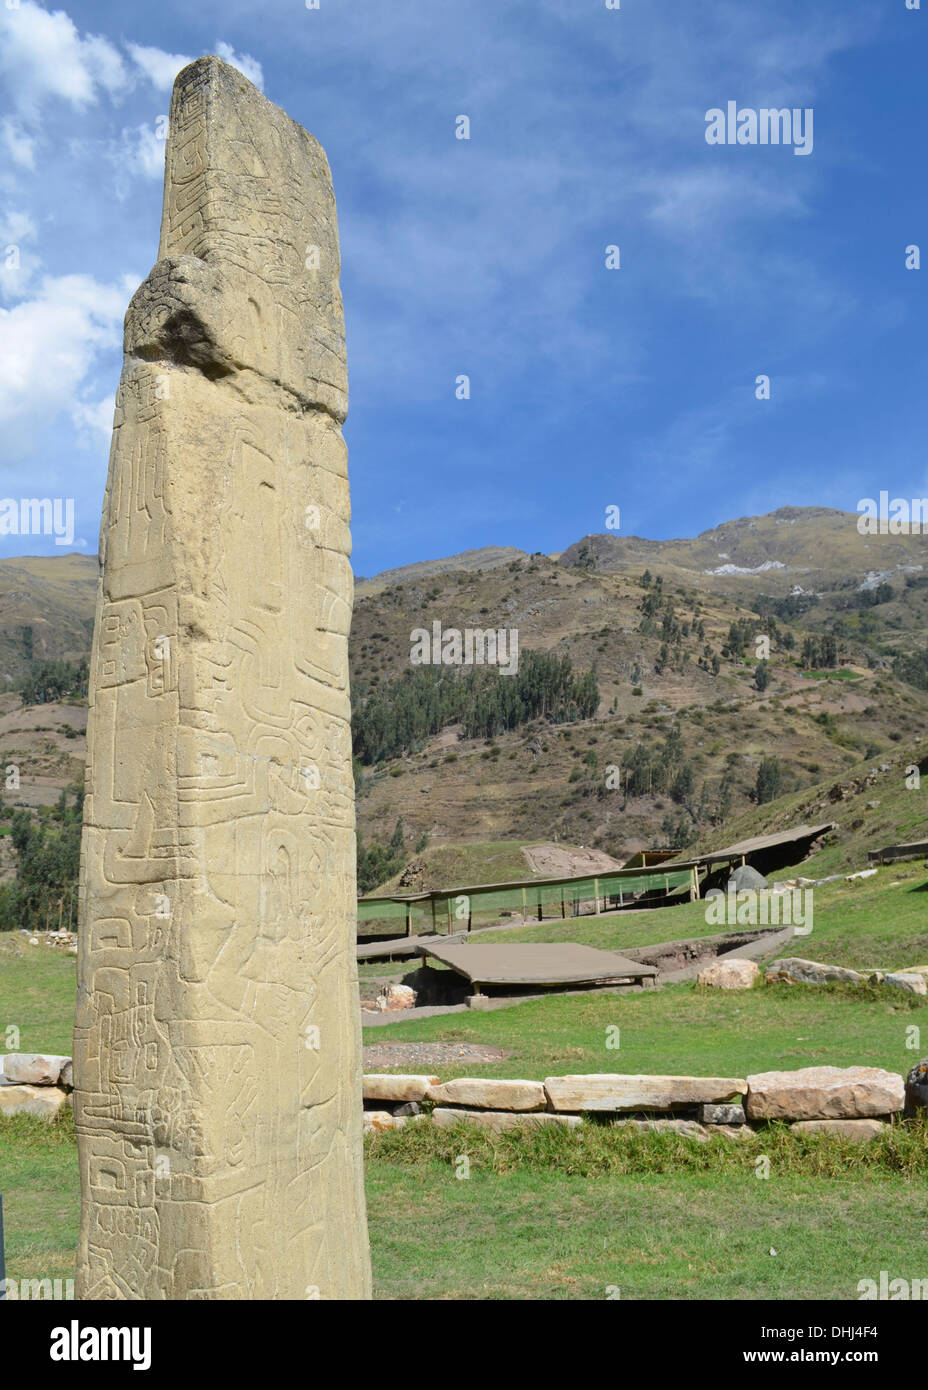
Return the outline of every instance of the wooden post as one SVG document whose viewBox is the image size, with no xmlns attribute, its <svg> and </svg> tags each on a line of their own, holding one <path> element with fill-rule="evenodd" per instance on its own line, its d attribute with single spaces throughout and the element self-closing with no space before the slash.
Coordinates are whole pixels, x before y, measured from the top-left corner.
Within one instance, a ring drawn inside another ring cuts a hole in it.
<svg viewBox="0 0 928 1390">
<path fill-rule="evenodd" d="M 594 877 L 594 891 L 595 915 L 600 915 L 599 883 L 598 877 Z"/>
<path fill-rule="evenodd" d="M 411 901 L 407 903 L 406 918 L 406 932 L 405 932 L 407 939 L 412 933 L 412 905 Z"/>
</svg>

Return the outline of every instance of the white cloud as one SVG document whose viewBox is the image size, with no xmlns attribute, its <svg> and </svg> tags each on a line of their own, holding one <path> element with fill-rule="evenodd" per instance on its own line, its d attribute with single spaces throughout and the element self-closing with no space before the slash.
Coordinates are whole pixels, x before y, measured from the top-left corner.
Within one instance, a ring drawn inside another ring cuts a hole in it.
<svg viewBox="0 0 928 1390">
<path fill-rule="evenodd" d="M 2 449 L 8 458 L 18 458 L 56 415 L 66 410 L 72 412 L 100 353 L 119 349 L 121 337 L 120 327 L 127 303 L 128 286 L 125 280 L 119 285 L 106 285 L 85 274 L 43 278 L 35 296 L 0 312 L 0 424 L 2 428 Z M 89 407 L 91 419 L 99 407 Z"/>
<path fill-rule="evenodd" d="M 137 127 L 124 129 L 118 151 L 114 157 L 129 172 L 148 178 L 162 179 L 164 174 L 166 140 L 158 137 L 151 126 L 143 124 Z"/>
<path fill-rule="evenodd" d="M 32 277 L 40 263 L 37 256 L 30 254 L 25 245 L 36 238 L 36 228 L 33 219 L 27 212 L 11 210 L 0 216 L 0 299 L 21 298 L 27 291 Z"/>
<path fill-rule="evenodd" d="M 76 401 L 71 411 L 71 417 L 80 435 L 90 436 L 88 442 L 95 446 L 109 438 L 112 433 L 115 407 L 115 393 L 110 393 L 95 402 Z"/>
<path fill-rule="evenodd" d="M 139 71 L 158 89 L 168 91 L 172 88 L 174 80 L 181 69 L 194 61 L 193 57 L 169 53 L 156 47 L 128 43 L 126 46 L 131 59 Z M 225 61 L 235 67 L 257 86 L 263 90 L 264 80 L 261 63 L 249 54 L 237 54 L 230 44 L 219 39 L 215 46 L 215 53 Z"/>
<path fill-rule="evenodd" d="M 34 157 L 35 141 L 15 122 L 6 118 L 0 125 L 0 141 L 7 154 L 14 164 L 30 169 L 34 168 Z"/>
<path fill-rule="evenodd" d="M 115 95 L 125 89 L 128 79 L 123 61 L 116 48 L 102 36 L 81 37 L 71 18 L 62 11 L 49 12 L 28 0 L 14 8 L 0 8 L 0 73 L 13 104 L 20 113 L 34 118 L 45 98 L 60 98 L 79 108 L 97 102 L 101 90 Z"/>
<path fill-rule="evenodd" d="M 162 90 L 170 91 L 177 73 L 194 60 L 191 57 L 169 53 L 156 47 L 128 43 L 126 47 L 134 64 L 155 87 Z"/>
<path fill-rule="evenodd" d="M 654 200 L 648 216 L 670 234 L 688 241 L 694 228 L 736 217 L 800 214 L 805 210 L 801 193 L 787 178 L 779 182 L 768 174 L 749 174 L 742 170 L 712 168 L 680 170 L 646 182 L 644 186 Z"/>
<path fill-rule="evenodd" d="M 263 91 L 264 81 L 263 71 L 260 62 L 248 54 L 236 54 L 233 48 L 223 41 L 217 41 L 215 48 L 216 54 L 226 62 L 235 67 L 250 81 Z"/>
</svg>

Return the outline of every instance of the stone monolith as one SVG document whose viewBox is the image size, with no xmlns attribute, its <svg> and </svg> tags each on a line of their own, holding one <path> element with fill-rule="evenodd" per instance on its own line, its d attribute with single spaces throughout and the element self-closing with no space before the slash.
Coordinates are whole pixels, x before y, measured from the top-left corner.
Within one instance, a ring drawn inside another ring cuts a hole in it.
<svg viewBox="0 0 928 1390">
<path fill-rule="evenodd" d="M 82 1192 L 78 1297 L 139 1299 L 361 1298 L 369 1295 L 369 1260 L 362 1178 L 360 1031 L 354 952 L 355 850 L 347 649 L 352 600 L 346 451 L 341 432 L 347 389 L 335 201 L 321 146 L 229 65 L 206 56 L 181 71 L 172 94 L 159 259 L 129 306 L 101 538 L 101 573 L 93 648 L 82 864 L 78 1007 L 73 1057 Z"/>
</svg>

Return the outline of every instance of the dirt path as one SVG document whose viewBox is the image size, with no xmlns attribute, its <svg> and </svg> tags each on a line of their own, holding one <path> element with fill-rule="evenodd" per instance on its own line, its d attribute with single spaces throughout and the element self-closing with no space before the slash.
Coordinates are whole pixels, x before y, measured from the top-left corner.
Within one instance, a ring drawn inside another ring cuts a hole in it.
<svg viewBox="0 0 928 1390">
<path fill-rule="evenodd" d="M 604 852 L 590 849 L 575 848 L 549 843 L 525 847 L 522 852 L 533 872 L 541 876 L 556 878 L 598 873 L 620 868 L 619 862 Z"/>
</svg>

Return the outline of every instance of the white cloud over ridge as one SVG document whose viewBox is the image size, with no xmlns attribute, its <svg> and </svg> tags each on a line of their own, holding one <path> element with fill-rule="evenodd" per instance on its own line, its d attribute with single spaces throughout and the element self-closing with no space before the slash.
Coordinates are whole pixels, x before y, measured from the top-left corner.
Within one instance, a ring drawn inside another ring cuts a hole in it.
<svg viewBox="0 0 928 1390">
<path fill-rule="evenodd" d="M 99 418 L 77 404 L 101 353 L 120 349 L 121 325 L 132 286 L 127 279 L 118 284 L 103 284 L 90 276 L 78 274 L 44 278 L 33 296 L 0 313 L 0 463 L 30 452 L 30 439 L 60 412 L 76 413 L 84 426 Z"/>
</svg>

